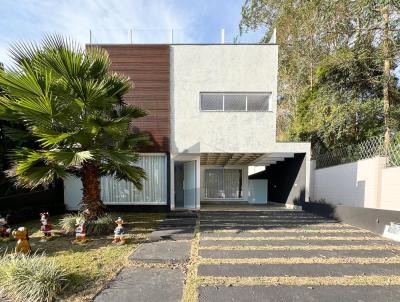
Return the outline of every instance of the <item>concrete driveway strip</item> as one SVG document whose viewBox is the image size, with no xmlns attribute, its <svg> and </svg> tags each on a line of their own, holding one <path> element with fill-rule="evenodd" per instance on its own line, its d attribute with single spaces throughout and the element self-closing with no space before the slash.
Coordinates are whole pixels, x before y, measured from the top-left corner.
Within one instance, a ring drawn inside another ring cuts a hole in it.
<svg viewBox="0 0 400 302">
<path fill-rule="evenodd" d="M 219 302 L 242 302 L 246 301 L 265 302 L 314 302 L 318 301 L 329 302 L 391 302 L 400 301 L 400 244 L 386 240 L 367 231 L 300 211 L 232 212 L 227 213 L 213 212 L 202 212 L 200 220 L 200 239 L 198 243 L 198 264 L 196 268 L 198 289 L 198 301 Z"/>
<path fill-rule="evenodd" d="M 162 268 L 124 268 L 118 275 L 94 300 L 96 302 L 108 302 L 113 301 L 120 302 L 124 301 L 147 302 L 155 302 L 159 301 L 168 302 L 176 302 L 181 300 L 184 278 L 184 274 L 178 269 L 174 270 Z"/>
</svg>

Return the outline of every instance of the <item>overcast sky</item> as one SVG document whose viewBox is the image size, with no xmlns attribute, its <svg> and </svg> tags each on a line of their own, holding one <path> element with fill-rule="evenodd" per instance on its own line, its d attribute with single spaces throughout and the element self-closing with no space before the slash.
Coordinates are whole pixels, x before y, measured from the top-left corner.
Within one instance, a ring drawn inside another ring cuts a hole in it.
<svg viewBox="0 0 400 302">
<path fill-rule="evenodd" d="M 8 47 L 12 42 L 24 40 L 40 40 L 43 35 L 49 33 L 59 33 L 73 38 L 83 44 L 89 42 L 90 30 L 92 31 L 92 42 L 99 43 L 130 43 L 130 29 L 133 29 L 132 36 L 134 43 L 168 43 L 170 39 L 170 29 L 174 28 L 174 43 L 218 43 L 220 39 L 220 29 L 225 27 L 225 43 L 232 42 L 234 37 L 238 34 L 238 27 L 243 0 L 1 0 L 0 19 L 0 61 L 9 64 Z M 258 42 L 261 38 L 263 32 L 249 33 L 239 38 L 239 42 Z"/>
</svg>

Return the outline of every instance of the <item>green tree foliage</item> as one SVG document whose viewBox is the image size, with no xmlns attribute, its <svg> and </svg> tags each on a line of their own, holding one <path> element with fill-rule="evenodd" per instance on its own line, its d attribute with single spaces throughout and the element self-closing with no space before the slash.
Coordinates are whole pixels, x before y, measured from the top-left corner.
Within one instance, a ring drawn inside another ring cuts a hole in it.
<svg viewBox="0 0 400 302">
<path fill-rule="evenodd" d="M 13 178 L 17 185 L 28 188 L 33 188 L 51 183 L 56 178 L 65 178 L 73 174 L 81 177 L 83 188 L 82 209 L 91 218 L 95 218 L 102 214 L 104 207 L 100 198 L 99 176 L 104 175 L 114 175 L 119 179 L 131 181 L 137 188 L 141 188 L 141 182 L 145 175 L 144 169 L 134 165 L 139 156 L 135 151 L 137 146 L 148 141 L 147 135 L 129 132 L 132 119 L 143 117 L 147 114 L 139 108 L 125 104 L 122 97 L 132 86 L 128 78 L 110 71 L 110 61 L 105 51 L 98 48 L 90 48 L 85 51 L 74 43 L 57 35 L 46 37 L 41 44 L 16 44 L 11 50 L 17 68 L 0 72 L 0 83 L 8 97 L 0 97 L 0 118 L 11 123 L 16 122 L 23 123 L 25 131 L 10 128 L 7 134 L 14 138 L 18 131 L 20 137 L 32 137 L 37 146 L 16 148 L 9 155 L 13 165 L 7 172 L 8 176 Z"/>
<path fill-rule="evenodd" d="M 365 46 L 361 47 L 345 48 L 337 50 L 335 54 L 328 57 L 321 62 L 316 72 L 316 82 L 313 88 L 306 89 L 297 103 L 295 115 L 289 129 L 290 137 L 297 140 L 311 140 L 314 148 L 320 151 L 342 147 L 362 141 L 370 137 L 384 134 L 384 118 L 383 114 L 382 85 L 381 79 L 383 74 L 379 59 L 374 59 L 373 53 L 380 51 L 371 45 L 367 50 Z M 392 91 L 392 99 L 397 105 L 400 101 L 398 89 Z M 397 79 L 394 75 L 391 79 L 393 88 L 397 86 Z"/>
<path fill-rule="evenodd" d="M 342 144 L 341 137 L 346 138 L 343 143 L 351 141 L 350 137 L 338 135 L 336 139 L 323 139 L 319 136 L 327 125 L 313 121 L 300 127 L 299 122 L 307 123 L 303 111 L 311 106 L 310 102 L 321 104 L 311 108 L 316 111 L 309 118 L 325 113 L 326 104 L 330 105 L 328 113 L 336 112 L 337 116 L 333 116 L 332 125 L 337 129 L 348 129 L 347 123 L 354 122 L 354 140 L 374 134 L 393 133 L 397 126 L 398 96 L 399 87 L 394 75 L 400 55 L 400 3 L 395 0 L 318 0 L 314 1 L 270 0 L 246 0 L 242 9 L 241 32 L 258 29 L 265 29 L 265 35 L 262 42 L 268 42 L 275 27 L 277 31 L 277 41 L 280 46 L 279 69 L 279 98 L 277 134 L 279 139 L 300 139 L 316 141 L 316 137 L 306 136 L 311 127 L 319 132 L 318 141 L 324 142 L 324 148 L 333 148 Z M 343 118 L 341 110 L 351 110 L 352 108 L 357 116 L 360 111 L 367 111 L 365 115 L 376 121 L 365 123 L 376 129 L 368 129 L 360 126 L 361 118 Z M 381 111 L 372 116 L 370 112 L 381 107 Z M 295 129 L 307 130 L 299 133 Z M 385 127 L 381 126 L 382 117 Z M 375 97 L 377 104 L 372 104 Z M 333 110 L 333 105 L 339 109 Z"/>
</svg>

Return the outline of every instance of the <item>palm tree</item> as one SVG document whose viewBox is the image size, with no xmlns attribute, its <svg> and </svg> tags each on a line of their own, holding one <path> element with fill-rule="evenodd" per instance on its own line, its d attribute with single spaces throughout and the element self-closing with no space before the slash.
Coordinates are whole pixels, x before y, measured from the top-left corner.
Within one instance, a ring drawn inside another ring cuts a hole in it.
<svg viewBox="0 0 400 302">
<path fill-rule="evenodd" d="M 73 42 L 58 35 L 45 37 L 40 44 L 28 43 L 18 43 L 11 48 L 11 55 L 16 64 L 15 69 L 0 71 L 0 85 L 9 97 L 0 97 L 0 119 L 22 122 L 25 126 L 27 135 L 35 139 L 37 147 L 33 148 L 24 147 L 13 151 L 9 154 L 13 167 L 5 172 L 13 178 L 18 186 L 33 188 L 51 183 L 56 178 L 65 178 L 72 174 L 80 177 L 83 185 L 82 211 L 84 211 L 89 219 L 97 219 L 104 211 L 104 206 L 101 200 L 99 178 L 103 175 L 114 175 L 117 179 L 131 181 L 139 190 L 146 175 L 143 169 L 134 165 L 138 160 L 137 146 L 148 142 L 148 136 L 130 131 L 132 119 L 143 117 L 147 114 L 141 109 L 124 103 L 122 97 L 132 86 L 128 78 L 110 71 L 110 61 L 105 50 L 90 46 L 86 51 Z"/>
</svg>

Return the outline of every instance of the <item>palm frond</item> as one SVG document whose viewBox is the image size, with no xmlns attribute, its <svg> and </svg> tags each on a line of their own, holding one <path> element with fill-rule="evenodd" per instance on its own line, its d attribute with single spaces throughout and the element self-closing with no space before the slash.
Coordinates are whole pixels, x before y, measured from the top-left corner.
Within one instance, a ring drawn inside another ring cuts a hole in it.
<svg viewBox="0 0 400 302">
<path fill-rule="evenodd" d="M 73 135 L 73 133 L 62 133 L 45 129 L 41 129 L 37 127 L 33 127 L 32 130 L 33 135 L 40 138 L 36 141 L 39 142 L 42 147 L 53 147 L 58 144 L 64 141 Z"/>
<path fill-rule="evenodd" d="M 32 137 L 29 134 L 25 129 L 20 129 L 7 126 L 2 126 L 2 130 L 5 135 L 11 140 L 19 143 L 23 143 L 25 142 L 32 141 Z"/>
<path fill-rule="evenodd" d="M 43 152 L 43 155 L 46 160 L 49 164 L 56 163 L 62 165 L 66 168 L 81 166 L 85 161 L 93 159 L 93 154 L 89 151 L 80 151 L 78 152 L 66 151 L 50 150 L 52 151 L 47 151 Z"/>
<path fill-rule="evenodd" d="M 132 133 L 125 136 L 124 136 L 123 140 L 119 143 L 118 147 L 122 149 L 131 149 L 136 147 L 139 145 L 151 145 L 151 141 L 148 134 L 144 133 Z"/>
<path fill-rule="evenodd" d="M 144 110 L 136 106 L 128 105 L 127 105 L 120 107 L 116 112 L 118 117 L 129 117 L 130 119 L 134 119 L 143 117 L 147 116 L 147 112 Z"/>
<path fill-rule="evenodd" d="M 123 165 L 116 162 L 109 161 L 108 163 L 102 163 L 100 166 L 100 170 L 102 174 L 107 175 L 114 175 L 115 178 L 119 180 L 124 180 L 132 182 L 137 189 L 141 190 L 143 186 L 142 181 L 147 179 L 145 170 L 139 166 L 129 165 Z"/>
</svg>

